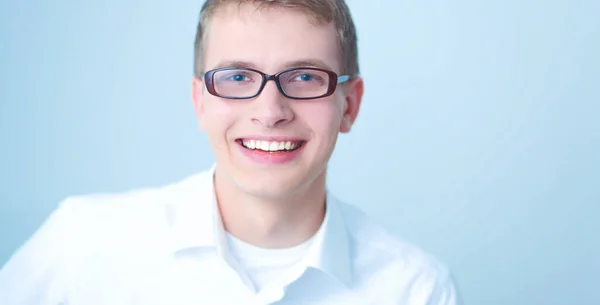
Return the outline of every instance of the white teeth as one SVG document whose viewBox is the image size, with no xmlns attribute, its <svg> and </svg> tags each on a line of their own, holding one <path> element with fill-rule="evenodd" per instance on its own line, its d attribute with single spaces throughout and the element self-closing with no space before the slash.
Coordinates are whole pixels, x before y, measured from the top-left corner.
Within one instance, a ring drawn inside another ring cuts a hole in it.
<svg viewBox="0 0 600 305">
<path fill-rule="evenodd" d="M 270 151 L 272 152 L 277 151 L 281 151 L 292 150 L 298 147 L 299 143 L 290 141 L 271 141 L 249 140 L 243 140 L 242 143 L 246 148 L 253 149 L 257 149 L 265 151 Z"/>
</svg>

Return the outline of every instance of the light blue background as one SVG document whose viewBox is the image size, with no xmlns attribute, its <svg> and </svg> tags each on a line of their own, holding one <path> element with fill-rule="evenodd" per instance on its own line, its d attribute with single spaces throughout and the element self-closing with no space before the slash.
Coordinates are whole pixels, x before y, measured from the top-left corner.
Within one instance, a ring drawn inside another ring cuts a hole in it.
<svg viewBox="0 0 600 305">
<path fill-rule="evenodd" d="M 467 304 L 510 305 L 600 305 L 600 83 L 600 1 L 415 1 L 379 1 L 349 0 L 359 32 L 361 65 L 366 84 L 363 108 L 352 134 L 342 136 L 331 163 L 329 187 L 343 199 L 358 205 L 393 231 L 404 236 L 446 262 L 453 269 Z M 0 264 L 32 234 L 63 197 L 75 194 L 122 191 L 172 182 L 210 166 L 214 160 L 205 136 L 198 130 L 189 96 L 194 34 L 201 1 L 31 1 L 3 0 L 0 5 L 0 184 Z"/>
</svg>

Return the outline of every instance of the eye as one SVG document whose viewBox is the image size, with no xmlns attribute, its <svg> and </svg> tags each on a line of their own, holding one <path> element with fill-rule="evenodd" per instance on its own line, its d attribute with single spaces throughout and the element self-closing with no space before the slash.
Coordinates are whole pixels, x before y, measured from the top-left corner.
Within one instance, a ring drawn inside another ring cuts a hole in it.
<svg viewBox="0 0 600 305">
<path fill-rule="evenodd" d="M 232 84 L 244 84 L 253 82 L 257 76 L 247 71 L 233 70 L 223 70 L 225 71 L 220 71 L 215 74 L 214 78 L 216 82 L 223 84 L 227 83 Z"/>
<path fill-rule="evenodd" d="M 315 76 L 310 74 L 304 73 L 296 76 L 293 80 L 298 81 L 306 82 L 313 81 L 315 77 L 313 77 Z"/>
<path fill-rule="evenodd" d="M 247 76 L 242 74 L 234 74 L 229 77 L 229 79 L 235 82 L 240 82 L 245 81 L 247 80 Z"/>
<path fill-rule="evenodd" d="M 327 83 L 327 73 L 318 70 L 306 69 L 295 69 L 287 72 L 283 78 L 284 81 L 288 84 L 296 86 L 314 86 L 318 85 L 321 86 Z"/>
<path fill-rule="evenodd" d="M 310 81 L 314 79 L 314 76 L 313 76 L 309 74 L 302 74 L 297 77 L 302 81 Z"/>
</svg>

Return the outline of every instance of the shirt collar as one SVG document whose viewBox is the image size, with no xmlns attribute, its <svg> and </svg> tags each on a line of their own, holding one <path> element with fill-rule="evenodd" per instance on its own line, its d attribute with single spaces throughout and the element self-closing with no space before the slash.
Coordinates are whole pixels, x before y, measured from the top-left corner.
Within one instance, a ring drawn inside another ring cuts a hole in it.
<svg viewBox="0 0 600 305">
<path fill-rule="evenodd" d="M 352 278 L 349 243 L 350 239 L 344 219 L 339 206 L 339 202 L 328 189 L 326 197 L 326 214 L 322 225 L 312 245 L 306 258 L 306 262 L 307 266 L 317 269 L 334 278 L 343 283 L 346 287 L 350 286 Z"/>
<path fill-rule="evenodd" d="M 170 193 L 169 199 L 173 204 L 169 205 L 169 213 L 172 225 L 172 240 L 173 254 L 188 250 L 208 247 L 216 250 L 221 256 L 229 257 L 226 236 L 216 200 L 214 185 L 214 173 L 217 166 L 213 165 L 210 170 L 191 177 L 176 185 L 176 190 Z M 324 220 L 313 242 L 305 259 L 306 266 L 314 268 L 336 279 L 348 287 L 351 280 L 349 241 L 349 235 L 343 217 L 339 208 L 339 201 L 327 190 L 326 201 L 326 211 Z"/>
</svg>

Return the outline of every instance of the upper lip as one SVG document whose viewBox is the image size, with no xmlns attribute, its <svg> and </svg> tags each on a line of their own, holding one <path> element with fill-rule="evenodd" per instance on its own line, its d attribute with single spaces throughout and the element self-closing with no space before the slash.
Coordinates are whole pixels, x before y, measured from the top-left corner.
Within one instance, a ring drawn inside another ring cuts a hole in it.
<svg viewBox="0 0 600 305">
<path fill-rule="evenodd" d="M 245 137 L 240 137 L 237 139 L 242 140 L 256 140 L 274 142 L 285 142 L 289 141 L 291 142 L 295 142 L 306 141 L 303 139 L 298 137 L 282 136 L 243 136 Z"/>
</svg>

